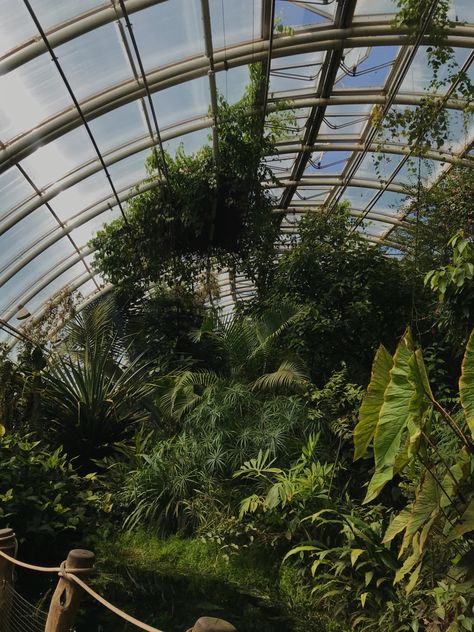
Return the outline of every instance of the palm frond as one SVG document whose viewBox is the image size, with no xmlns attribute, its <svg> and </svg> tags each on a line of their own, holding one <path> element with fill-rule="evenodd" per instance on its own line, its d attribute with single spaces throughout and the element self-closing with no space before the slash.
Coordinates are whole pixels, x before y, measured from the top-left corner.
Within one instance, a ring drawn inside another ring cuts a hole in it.
<svg viewBox="0 0 474 632">
<path fill-rule="evenodd" d="M 288 390 L 295 391 L 299 390 L 308 383 L 308 376 L 300 364 L 294 361 L 284 360 L 274 372 L 264 374 L 253 382 L 253 389 L 261 391 L 272 392 L 276 392 L 282 390 Z"/>
</svg>

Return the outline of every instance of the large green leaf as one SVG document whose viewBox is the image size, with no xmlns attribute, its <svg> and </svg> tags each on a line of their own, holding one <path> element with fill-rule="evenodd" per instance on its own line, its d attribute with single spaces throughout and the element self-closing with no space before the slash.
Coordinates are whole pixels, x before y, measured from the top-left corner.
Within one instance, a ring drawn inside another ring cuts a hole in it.
<svg viewBox="0 0 474 632">
<path fill-rule="evenodd" d="M 463 513 L 459 523 L 454 526 L 448 533 L 448 542 L 462 536 L 466 533 L 474 531 L 474 498 L 471 498 L 470 502 L 468 503 L 467 507 Z"/>
<path fill-rule="evenodd" d="M 459 382 L 460 398 L 461 402 L 471 434 L 474 438 L 474 329 L 470 336 L 465 352 L 462 364 L 462 373 Z"/>
<path fill-rule="evenodd" d="M 408 328 L 399 344 L 394 357 L 393 366 L 390 371 L 390 381 L 384 393 L 384 398 L 374 436 L 374 452 L 376 468 L 364 501 L 366 503 L 374 499 L 380 492 L 386 483 L 393 478 L 395 460 L 400 449 L 401 438 L 409 420 L 410 412 L 410 403 L 416 390 L 409 378 L 410 369 L 409 361 L 413 354 L 413 344 L 410 331 Z"/>
<path fill-rule="evenodd" d="M 431 520 L 439 513 L 440 507 L 440 500 L 441 490 L 437 481 L 427 470 L 417 492 L 416 497 L 411 509 L 411 514 L 407 524 L 403 541 L 400 551 L 400 555 L 411 543 L 413 538 L 420 528 Z"/>
<path fill-rule="evenodd" d="M 410 509 L 406 508 L 401 511 L 392 521 L 387 529 L 383 539 L 383 543 L 387 543 L 391 541 L 396 535 L 405 529 L 408 523 L 411 513 Z"/>
<path fill-rule="evenodd" d="M 390 371 L 393 365 L 392 357 L 382 344 L 377 351 L 372 368 L 371 380 L 366 394 L 363 400 L 359 413 L 359 422 L 354 431 L 354 444 L 355 448 L 354 457 L 354 461 L 360 458 L 364 454 L 374 435 L 379 418 L 379 414 L 384 400 L 384 394 L 390 379 Z"/>
</svg>

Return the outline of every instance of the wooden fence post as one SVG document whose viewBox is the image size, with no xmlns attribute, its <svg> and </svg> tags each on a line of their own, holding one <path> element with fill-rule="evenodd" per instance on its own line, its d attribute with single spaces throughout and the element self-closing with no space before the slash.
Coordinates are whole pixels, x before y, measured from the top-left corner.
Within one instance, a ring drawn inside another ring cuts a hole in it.
<svg viewBox="0 0 474 632">
<path fill-rule="evenodd" d="M 230 623 L 224 620 L 213 617 L 205 617 L 205 616 L 198 619 L 194 625 L 188 632 L 237 632 L 236 628 Z"/>
<path fill-rule="evenodd" d="M 7 632 L 9 625 L 9 621 L 12 602 L 12 595 L 11 588 L 14 582 L 14 564 L 0 555 L 0 632 Z M 0 550 L 12 557 L 16 556 L 17 548 L 17 541 L 14 531 L 10 528 L 0 529 Z"/>
<path fill-rule="evenodd" d="M 45 630 L 45 632 L 69 632 L 74 622 L 75 617 L 83 592 L 82 588 L 74 582 L 66 577 L 60 577 L 55 591 L 51 600 Z M 80 549 L 76 549 L 69 552 L 65 565 L 65 570 L 81 569 L 80 579 L 86 579 L 92 570 L 95 558 L 95 554 L 90 551 Z"/>
</svg>

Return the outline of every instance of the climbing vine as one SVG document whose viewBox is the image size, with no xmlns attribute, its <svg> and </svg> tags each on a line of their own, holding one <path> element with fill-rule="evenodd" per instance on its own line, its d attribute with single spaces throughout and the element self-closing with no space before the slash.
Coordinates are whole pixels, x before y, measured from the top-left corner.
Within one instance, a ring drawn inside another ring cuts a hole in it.
<svg viewBox="0 0 474 632">
<path fill-rule="evenodd" d="M 274 201 L 268 187 L 276 180 L 263 158 L 276 152 L 275 143 L 283 134 L 292 116 L 291 112 L 278 111 L 267 116 L 264 127 L 258 98 L 263 79 L 260 67 L 250 66 L 250 83 L 238 103 L 229 104 L 221 94 L 218 99 L 218 154 L 208 144 L 193 154 L 186 154 L 181 145 L 174 157 L 166 151 L 164 165 L 155 152 L 147 160 L 148 182 L 151 186 L 146 192 L 138 193 L 129 203 L 124 216 L 105 226 L 91 242 L 96 251 L 95 266 L 114 284 L 136 295 L 158 281 L 181 285 L 193 289 L 207 278 L 211 269 L 230 267 L 243 272 L 256 282 L 264 283 L 272 262 L 279 233 L 280 217 L 272 213 Z"/>
<path fill-rule="evenodd" d="M 423 156 L 431 149 L 446 150 L 450 135 L 449 110 L 446 106 L 447 98 L 462 100 L 465 104 L 463 111 L 466 124 L 472 110 L 472 102 L 474 95 L 474 85 L 456 59 L 454 49 L 446 43 L 449 30 L 455 24 L 449 19 L 450 0 L 440 0 L 432 11 L 432 3 L 426 3 L 419 0 L 397 0 L 399 11 L 395 20 L 395 25 L 409 27 L 411 32 L 410 41 L 414 42 L 423 26 L 427 22 L 426 33 L 430 35 L 431 45 L 425 48 L 428 67 L 431 72 L 431 78 L 424 94 L 417 106 L 395 106 L 385 115 L 382 107 L 376 106 L 372 112 L 372 122 L 379 127 L 379 151 L 383 151 L 384 143 L 390 140 L 403 143 L 409 146 L 414 156 Z"/>
</svg>

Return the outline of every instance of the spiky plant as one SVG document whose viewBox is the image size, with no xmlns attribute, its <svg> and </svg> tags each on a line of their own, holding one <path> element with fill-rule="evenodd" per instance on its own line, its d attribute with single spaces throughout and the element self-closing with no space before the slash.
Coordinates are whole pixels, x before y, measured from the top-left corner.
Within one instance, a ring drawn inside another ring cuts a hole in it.
<svg viewBox="0 0 474 632">
<path fill-rule="evenodd" d="M 138 425 L 149 417 L 149 400 L 154 386 L 148 381 L 147 368 L 139 359 L 128 361 L 126 351 L 114 329 L 112 322 L 113 310 L 110 302 L 97 304 L 85 314 L 78 315 L 66 330 L 63 344 L 51 358 L 43 377 L 43 401 L 44 433 L 49 440 L 58 445 L 63 445 L 69 456 L 76 458 L 76 463 L 82 468 L 91 468 L 96 460 L 114 453 L 116 444 L 131 437 Z"/>
</svg>

